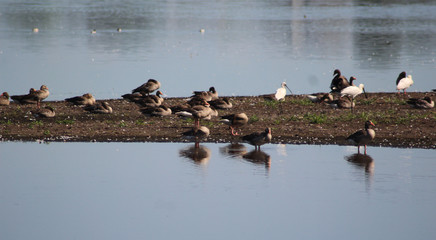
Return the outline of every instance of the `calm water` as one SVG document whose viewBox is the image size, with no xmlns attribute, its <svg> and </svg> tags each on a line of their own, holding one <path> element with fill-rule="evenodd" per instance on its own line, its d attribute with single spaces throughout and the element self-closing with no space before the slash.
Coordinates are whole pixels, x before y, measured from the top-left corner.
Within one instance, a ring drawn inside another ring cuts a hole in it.
<svg viewBox="0 0 436 240">
<path fill-rule="evenodd" d="M 326 1 L 242 0 L 206 1 L 194 0 L 144 1 L 140 0 L 118 1 L 63 0 L 47 1 L 1 0 L 0 8 L 0 92 L 7 91 L 12 95 L 25 93 L 30 88 L 46 84 L 52 92 L 48 100 L 57 100 L 91 91 L 98 99 L 119 97 L 152 77 L 163 82 L 162 90 L 169 96 L 189 96 L 192 90 L 202 90 L 214 85 L 221 95 L 254 95 L 273 92 L 283 81 L 287 81 L 294 93 L 309 93 L 328 90 L 334 68 L 340 68 L 346 77 L 357 76 L 357 83 L 365 83 L 367 91 L 395 91 L 394 80 L 403 69 L 413 76 L 415 83 L 409 91 L 427 91 L 436 87 L 433 77 L 436 73 L 436 1 L 363 1 Z M 40 28 L 38 33 L 31 33 L 34 27 Z M 96 28 L 97 34 L 89 33 Z M 122 32 L 117 32 L 116 28 L 122 28 Z"/>
<path fill-rule="evenodd" d="M 262 153 L 254 154 L 250 145 L 203 144 L 201 150 L 194 152 L 190 149 L 193 144 L 155 143 L 60 143 L 41 144 L 35 143 L 1 142 L 0 147 L 0 238 L 5 240 L 18 239 L 369 239 L 435 239 L 436 210 L 434 203 L 436 196 L 436 160 L 433 150 L 368 147 L 368 156 L 356 156 L 354 147 L 335 146 L 265 145 Z M 259 158 L 241 158 L 245 155 Z"/>
</svg>

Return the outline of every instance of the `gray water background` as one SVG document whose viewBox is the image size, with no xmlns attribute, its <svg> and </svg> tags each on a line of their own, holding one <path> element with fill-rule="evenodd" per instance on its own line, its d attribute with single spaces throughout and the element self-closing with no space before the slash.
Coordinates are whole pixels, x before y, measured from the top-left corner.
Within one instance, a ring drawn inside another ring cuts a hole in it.
<svg viewBox="0 0 436 240">
<path fill-rule="evenodd" d="M 269 144 L 262 147 L 263 153 L 269 157 L 269 162 L 251 160 L 229 153 L 229 144 L 206 143 L 201 145 L 208 158 L 194 160 L 188 157 L 187 151 L 192 147 L 193 143 L 53 143 L 49 144 L 2 142 L 0 148 L 0 238 L 5 240 L 18 239 L 366 239 L 432 239 L 436 237 L 436 210 L 434 203 L 436 196 L 436 163 L 433 150 L 368 147 L 368 155 L 361 162 L 350 159 L 358 150 L 354 147 L 339 146 L 283 145 Z M 254 147 L 244 144 L 235 152 L 250 153 Z"/>
<path fill-rule="evenodd" d="M 436 1 L 283 1 L 279 0 L 205 1 L 193 0 L 146 1 L 138 0 L 121 1 L 103 0 L 93 1 L 87 0 L 71 1 L 65 0 L 47 1 L 1 0 L 0 5 L 0 92 L 7 91 L 12 95 L 26 93 L 32 87 L 36 88 L 45 83 L 52 93 L 47 100 L 59 100 L 88 92 L 93 93 L 97 99 L 118 98 L 152 77 L 162 82 L 162 90 L 168 97 L 180 97 L 189 96 L 193 90 L 205 90 L 214 85 L 221 95 L 255 95 L 274 92 L 285 80 L 294 94 L 304 94 L 328 90 L 334 68 L 339 68 L 346 77 L 355 76 L 358 83 L 364 83 L 368 92 L 395 92 L 395 81 L 401 70 L 411 74 L 415 82 L 409 91 L 429 91 L 436 88 L 434 77 L 436 73 Z M 31 31 L 36 27 L 40 30 L 37 34 Z M 96 34 L 91 34 L 91 29 L 96 29 Z"/>
</svg>

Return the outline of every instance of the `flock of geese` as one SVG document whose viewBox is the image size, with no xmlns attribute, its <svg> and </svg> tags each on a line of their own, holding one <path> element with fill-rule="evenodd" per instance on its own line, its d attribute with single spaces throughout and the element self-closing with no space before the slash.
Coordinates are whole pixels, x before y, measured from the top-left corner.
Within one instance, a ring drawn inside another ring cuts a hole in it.
<svg viewBox="0 0 436 240">
<path fill-rule="evenodd" d="M 199 147 L 199 142 L 210 135 L 210 130 L 205 126 L 201 126 L 200 120 L 210 118 L 218 115 L 217 109 L 231 109 L 233 105 L 226 97 L 220 98 L 215 88 L 211 86 L 208 91 L 194 91 L 192 96 L 183 104 L 177 106 L 169 107 L 163 104 L 164 100 L 162 92 L 158 90 L 161 86 L 160 82 L 154 79 L 149 79 L 147 82 L 136 88 L 130 93 L 122 95 L 122 98 L 135 103 L 141 107 L 140 109 L 142 113 L 152 116 L 167 116 L 173 114 L 183 117 L 194 118 L 194 125 L 192 129 L 183 133 L 184 137 L 195 141 L 195 147 Z M 353 110 L 355 106 L 354 98 L 363 93 L 367 97 L 363 84 L 354 85 L 355 77 L 350 77 L 349 81 L 342 75 L 340 70 L 336 69 L 333 74 L 333 78 L 330 85 L 331 92 L 308 95 L 308 97 L 311 101 L 320 103 L 324 102 L 335 108 L 345 108 Z M 54 109 L 50 107 L 41 108 L 40 103 L 49 96 L 49 89 L 43 84 L 38 91 L 31 87 L 28 94 L 10 96 L 6 91 L 0 95 L 0 105 L 9 105 L 11 99 L 20 104 L 36 104 L 37 110 L 32 113 L 42 117 L 54 117 L 55 113 Z M 86 94 L 65 99 L 65 101 L 74 105 L 82 105 L 84 110 L 94 113 L 109 114 L 114 112 L 107 102 L 97 102 L 90 92 Z M 363 129 L 356 132 L 347 137 L 346 140 L 358 147 L 358 153 L 360 153 L 360 146 L 364 146 L 364 150 L 366 155 L 366 145 L 372 141 L 375 136 L 375 131 L 371 128 L 375 125 L 370 121 L 366 121 Z M 272 138 L 271 128 L 267 127 L 264 131 L 252 133 L 248 135 L 242 136 L 242 140 L 254 146 L 256 151 L 260 151 L 260 146 L 270 142 Z M 228 125 L 232 135 L 238 135 L 238 129 L 248 123 L 248 116 L 244 113 L 236 113 L 221 116 L 222 122 Z M 412 76 L 401 71 L 396 81 L 396 88 L 399 95 L 402 90 L 405 95 L 407 90 L 413 83 Z M 434 102 L 430 97 L 426 97 L 421 99 L 411 98 L 406 102 L 416 108 L 434 108 Z M 282 101 L 286 97 L 286 88 L 292 93 L 284 81 L 274 94 L 262 95 L 265 99 L 277 101 Z M 151 95 L 151 94 L 156 91 L 155 95 Z"/>
</svg>

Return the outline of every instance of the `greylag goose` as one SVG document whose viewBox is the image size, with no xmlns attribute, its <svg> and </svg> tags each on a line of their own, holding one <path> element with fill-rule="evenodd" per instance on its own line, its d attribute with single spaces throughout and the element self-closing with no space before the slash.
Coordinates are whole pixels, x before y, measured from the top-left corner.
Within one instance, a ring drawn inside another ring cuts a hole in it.
<svg viewBox="0 0 436 240">
<path fill-rule="evenodd" d="M 265 131 L 256 133 L 253 133 L 242 137 L 242 141 L 243 140 L 256 147 L 255 148 L 255 149 L 260 150 L 260 146 L 266 143 L 267 143 L 271 142 L 272 136 L 271 132 L 271 128 L 266 128 Z"/>
<path fill-rule="evenodd" d="M 227 115 L 220 117 L 223 119 L 220 121 L 228 125 L 231 130 L 231 134 L 235 136 L 239 134 L 234 130 L 236 127 L 240 127 L 243 126 L 248 123 L 248 118 L 246 114 L 244 113 L 236 113 L 238 114 L 233 114 Z"/>
<path fill-rule="evenodd" d="M 66 98 L 65 101 L 66 101 L 73 104 L 74 105 L 92 105 L 96 103 L 96 101 L 92 94 L 90 93 L 86 93 L 81 96 L 77 96 L 69 98 Z"/>
<path fill-rule="evenodd" d="M 0 105 L 9 105 L 10 103 L 10 97 L 8 93 L 7 92 L 3 92 L 0 96 Z"/>
<path fill-rule="evenodd" d="M 365 122 L 365 128 L 364 130 L 360 130 L 347 137 L 346 140 L 352 144 L 358 146 L 358 153 L 360 153 L 360 146 L 364 144 L 364 152 L 366 155 L 366 145 L 372 141 L 375 137 L 375 131 L 370 127 L 372 126 L 376 126 L 369 120 Z"/>
<path fill-rule="evenodd" d="M 137 92 L 141 93 L 145 95 L 148 95 L 154 91 L 160 88 L 161 85 L 160 82 L 154 79 L 149 79 L 147 82 L 136 88 L 132 90 L 132 93 L 136 93 Z"/>
</svg>

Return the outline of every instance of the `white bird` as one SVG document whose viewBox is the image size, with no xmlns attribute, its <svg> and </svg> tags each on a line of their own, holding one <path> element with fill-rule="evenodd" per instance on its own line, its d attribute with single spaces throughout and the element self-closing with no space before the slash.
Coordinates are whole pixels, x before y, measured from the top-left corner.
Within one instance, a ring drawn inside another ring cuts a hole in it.
<svg viewBox="0 0 436 240">
<path fill-rule="evenodd" d="M 351 97 L 351 102 L 354 103 L 354 98 L 359 95 L 363 92 L 367 98 L 364 88 L 364 84 L 360 84 L 357 88 L 357 86 L 351 86 L 347 87 L 342 90 L 341 91 L 341 96 L 344 96 Z M 354 104 L 351 105 L 351 109 L 352 111 L 354 107 L 353 106 Z"/>
<path fill-rule="evenodd" d="M 277 101 L 281 100 L 282 98 L 283 100 L 286 95 L 286 87 L 292 94 L 292 92 L 288 87 L 286 83 L 287 82 L 282 82 L 281 87 L 277 89 L 275 94 L 274 96 Z"/>
<path fill-rule="evenodd" d="M 396 81 L 397 86 L 396 87 L 396 88 L 399 94 L 402 89 L 404 93 L 405 95 L 406 93 L 406 89 L 410 87 L 414 83 L 411 75 L 408 75 L 406 78 L 406 72 L 401 72 L 398 77 Z"/>
</svg>

